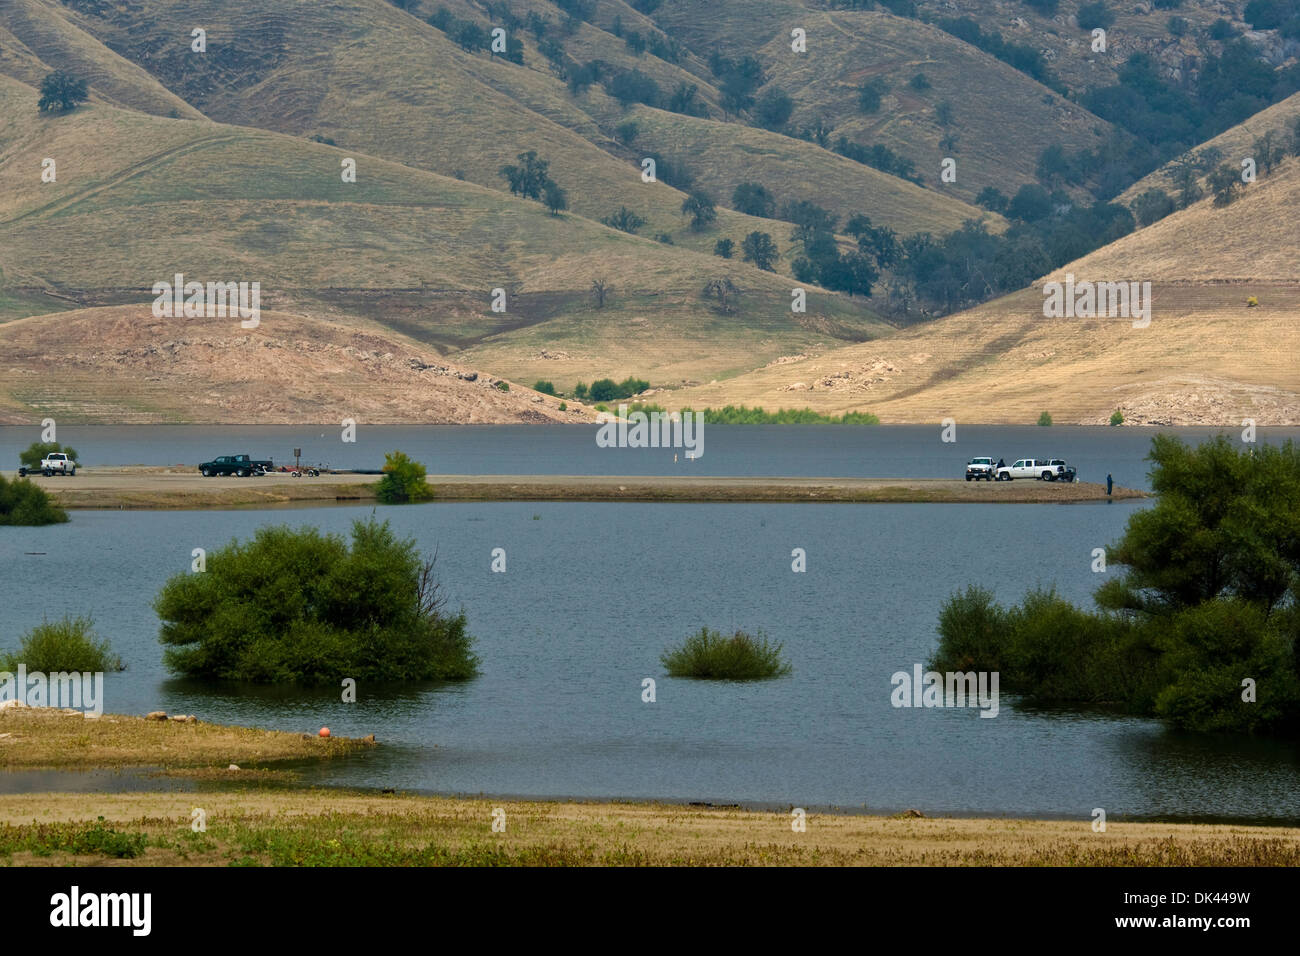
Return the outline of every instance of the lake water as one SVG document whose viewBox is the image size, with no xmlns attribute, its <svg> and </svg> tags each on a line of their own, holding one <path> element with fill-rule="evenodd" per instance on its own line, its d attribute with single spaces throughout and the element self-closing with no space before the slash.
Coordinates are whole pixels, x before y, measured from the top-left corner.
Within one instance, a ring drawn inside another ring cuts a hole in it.
<svg viewBox="0 0 1300 956">
<path fill-rule="evenodd" d="M 323 783 L 533 797 L 651 798 L 765 805 L 1076 817 L 1085 826 L 1096 806 L 1109 815 L 1300 820 L 1300 762 L 1295 744 L 1172 733 L 1157 722 L 1092 712 L 1031 710 L 1003 694 L 999 716 L 983 720 L 976 709 L 894 709 L 889 676 L 926 660 L 936 646 L 936 618 L 943 599 L 969 583 L 985 585 L 1010 602 L 1035 585 L 1055 585 L 1068 598 L 1084 603 L 1105 575 L 1090 572 L 1091 550 L 1118 538 L 1129 516 L 1145 501 L 1072 505 L 509 503 L 438 503 L 379 511 L 432 553 L 453 606 L 465 606 L 482 662 L 482 676 L 465 684 L 391 689 L 361 685 L 356 704 L 342 704 L 338 689 L 207 687 L 167 677 L 150 603 L 169 574 L 188 571 L 193 547 L 214 548 L 272 522 L 342 531 L 371 508 L 341 507 L 308 511 L 75 512 L 71 523 L 46 529 L 0 528 L 0 646 L 9 647 L 42 616 L 90 613 L 130 668 L 107 678 L 107 711 L 195 713 L 205 720 L 351 735 L 375 733 L 385 746 L 357 758 L 313 767 L 309 778 Z M 752 685 L 668 679 L 658 655 L 702 626 L 759 629 L 785 644 L 794 675 Z M 836 437 L 861 452 L 874 429 L 842 429 Z M 495 458 L 507 470 L 546 470 L 515 458 L 508 449 Z M 774 449 L 776 474 L 802 459 L 788 447 Z M 506 549 L 507 573 L 490 572 L 491 550 Z M 791 573 L 791 550 L 807 550 L 807 573 Z M 828 464 L 838 452 L 823 446 L 817 471 L 848 473 Z M 646 676 L 657 680 L 657 702 L 641 701 Z M 1009 458 L 1022 446 L 1009 438 L 991 451 Z M 567 429 L 528 429 L 526 435 L 566 435 Z M 918 437 L 912 461 L 931 461 Z M 725 461 L 728 438 L 708 448 Z"/>
<path fill-rule="evenodd" d="M 671 450 L 600 448 L 595 443 L 596 426 L 358 426 L 355 443 L 342 442 L 342 429 L 318 426 L 59 426 L 57 440 L 74 447 L 85 465 L 195 465 L 221 454 L 244 454 L 292 464 L 294 448 L 302 448 L 304 461 L 345 469 L 378 469 L 386 453 L 398 448 L 425 464 L 430 474 L 505 474 L 777 476 L 934 478 L 962 476 L 968 458 L 1064 457 L 1077 467 L 1080 480 L 1104 482 L 1109 472 L 1122 487 L 1147 488 L 1147 455 L 1154 429 L 1071 426 L 966 426 L 957 424 L 955 444 L 942 442 L 940 426 L 705 426 L 704 457 L 689 462 Z M 42 435 L 36 426 L 0 426 L 0 470 L 17 468 L 19 452 Z M 1239 440 L 1241 429 L 1179 428 L 1164 430 L 1194 443 L 1222 431 Z M 1259 440 L 1271 442 L 1300 437 L 1300 428 L 1259 428 Z"/>
</svg>

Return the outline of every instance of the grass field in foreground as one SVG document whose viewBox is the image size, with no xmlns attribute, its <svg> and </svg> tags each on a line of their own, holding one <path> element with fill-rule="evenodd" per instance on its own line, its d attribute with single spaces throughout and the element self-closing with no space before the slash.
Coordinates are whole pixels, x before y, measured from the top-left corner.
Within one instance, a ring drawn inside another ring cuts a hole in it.
<svg viewBox="0 0 1300 956">
<path fill-rule="evenodd" d="M 1111 823 L 1104 834 L 1091 831 L 1091 820 L 960 819 L 808 813 L 805 832 L 793 832 L 791 812 L 644 803 L 533 802 L 358 793 L 349 791 L 224 788 L 187 793 L 76 794 L 19 794 L 0 797 L 0 863 L 15 865 L 115 864 L 138 865 L 379 865 L 872 865 L 1295 866 L 1300 864 L 1300 829 L 1214 824 Z M 204 810 L 206 832 L 191 831 L 193 809 Z M 505 832 L 493 832 L 494 811 L 504 811 Z"/>
</svg>

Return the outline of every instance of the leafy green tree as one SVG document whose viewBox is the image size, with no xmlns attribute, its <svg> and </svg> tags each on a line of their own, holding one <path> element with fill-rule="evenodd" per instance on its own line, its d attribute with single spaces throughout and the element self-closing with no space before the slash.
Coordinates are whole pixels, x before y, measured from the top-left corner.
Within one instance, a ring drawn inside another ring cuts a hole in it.
<svg viewBox="0 0 1300 956">
<path fill-rule="evenodd" d="M 1206 181 L 1214 195 L 1214 205 L 1219 206 L 1227 206 L 1236 200 L 1236 191 L 1244 186 L 1239 171 L 1227 162 L 1213 169 Z"/>
<path fill-rule="evenodd" d="M 638 70 L 633 69 L 619 72 L 605 84 L 607 92 L 616 99 L 625 108 L 637 102 L 653 107 L 658 105 L 660 98 L 659 86 L 654 79 Z"/>
<path fill-rule="evenodd" d="M 691 216 L 691 230 L 696 231 L 703 231 L 716 220 L 716 211 L 712 198 L 702 191 L 696 190 L 689 194 L 682 204 L 681 209 L 682 213 Z"/>
<path fill-rule="evenodd" d="M 54 504 L 44 489 L 27 479 L 7 479 L 0 474 L 0 526 L 41 526 L 69 521 L 66 511 Z"/>
<path fill-rule="evenodd" d="M 644 219 L 630 210 L 626 206 L 622 206 L 619 210 L 609 216 L 602 218 L 601 222 L 606 225 L 620 230 L 630 234 L 635 234 L 645 223 Z"/>
<path fill-rule="evenodd" d="M 769 87 L 758 97 L 753 110 L 754 121 L 768 130 L 778 131 L 784 128 L 792 115 L 795 105 L 793 99 L 783 91 L 775 87 Z"/>
<path fill-rule="evenodd" d="M 762 185 L 755 182 L 742 182 L 735 187 L 732 197 L 732 206 L 736 211 L 749 215 L 764 218 L 771 218 L 775 212 L 775 200 L 771 192 Z"/>
<path fill-rule="evenodd" d="M 45 76 L 40 87 L 40 97 L 38 101 L 38 112 L 54 111 L 67 112 L 88 98 L 88 87 L 85 81 L 63 72 L 56 71 Z"/>
<path fill-rule="evenodd" d="M 557 215 L 563 210 L 568 208 L 566 191 L 552 180 L 548 180 L 543 189 L 543 201 L 552 215 Z"/>
<path fill-rule="evenodd" d="M 877 77 L 864 82 L 858 89 L 858 108 L 862 113 L 873 114 L 880 110 L 883 100 L 883 96 L 888 90 L 888 86 L 882 79 Z"/>
<path fill-rule="evenodd" d="M 1036 425 L 1043 426 L 1051 426 L 1053 423 L 1053 419 L 1049 412 L 1043 411 L 1040 415 Z"/>
<path fill-rule="evenodd" d="M 1009 217 L 1029 223 L 1042 221 L 1051 215 L 1053 206 L 1050 194 L 1042 186 L 1035 184 L 1025 184 L 1016 193 L 1009 205 L 1007 212 Z"/>
<path fill-rule="evenodd" d="M 424 501 L 432 499 L 434 495 L 432 487 L 427 483 L 425 466 L 411 459 L 403 452 L 395 451 L 386 455 L 383 471 L 383 476 L 377 486 L 376 495 L 379 501 L 387 504 Z"/>
<path fill-rule="evenodd" d="M 746 236 L 742 241 L 743 261 L 752 263 L 757 267 L 766 271 L 774 271 L 775 264 L 780 258 L 780 253 L 771 236 L 765 232 L 755 230 Z"/>
<path fill-rule="evenodd" d="M 670 97 L 667 106 L 669 111 L 685 115 L 704 115 L 704 107 L 697 97 L 698 85 L 681 82 Z"/>
<path fill-rule="evenodd" d="M 309 684 L 334 683 L 345 677 L 363 681 L 465 680 L 478 672 L 464 613 L 446 614 L 432 560 L 423 560 L 413 541 L 398 539 L 387 522 L 354 521 L 350 543 L 340 536 L 323 534 L 315 528 L 261 527 L 250 542 L 234 542 L 207 555 L 205 574 L 178 573 L 166 582 L 153 604 L 160 621 L 165 664 L 175 673 L 196 679 Z"/>
<path fill-rule="evenodd" d="M 626 121 L 619 124 L 615 129 L 615 136 L 619 143 L 625 146 L 629 145 L 636 139 L 639 129 L 638 124 L 632 121 Z"/>
<path fill-rule="evenodd" d="M 1136 220 L 1143 226 L 1150 225 L 1175 211 L 1175 201 L 1160 188 L 1152 188 L 1145 191 L 1134 200 L 1133 213 Z"/>
<path fill-rule="evenodd" d="M 922 92 L 930 89 L 932 86 L 931 82 L 924 72 L 917 72 L 909 81 L 909 85 L 914 91 Z"/>
<path fill-rule="evenodd" d="M 1084 4 L 1078 10 L 1076 14 L 1076 21 L 1080 29 L 1091 31 L 1097 28 L 1108 29 L 1114 24 L 1115 16 L 1103 0 L 1096 0 L 1096 2 Z"/>
<path fill-rule="evenodd" d="M 557 394 L 553 383 L 546 380 L 539 380 L 534 384 L 533 389 L 537 392 L 553 396 Z"/>
<path fill-rule="evenodd" d="M 986 185 L 977 195 L 975 201 L 977 205 L 996 213 L 1002 214 L 1007 211 L 1010 201 L 1007 196 L 995 187 Z"/>
<path fill-rule="evenodd" d="M 732 258 L 734 253 L 734 241 L 728 238 L 720 238 L 715 242 L 714 251 L 714 255 L 727 259 Z"/>
<path fill-rule="evenodd" d="M 1109 424 L 1112 426 L 1118 426 L 1122 424 L 1124 420 L 1124 417 L 1121 410 L 1117 409 L 1110 415 Z"/>
<path fill-rule="evenodd" d="M 1155 506 L 1134 512 L 1120 541 L 1106 550 L 1106 561 L 1122 571 L 1095 592 L 1099 613 L 1081 611 L 1051 593 L 1031 593 L 1019 606 L 1004 610 L 993 604 L 991 593 L 972 590 L 951 599 L 940 614 L 940 647 L 932 668 L 999 669 L 1004 690 L 1042 700 L 1090 700 L 1117 703 L 1136 713 L 1167 718 L 1179 727 L 1204 731 L 1295 733 L 1300 727 L 1300 663 L 1296 643 L 1300 622 L 1300 455 L 1293 441 L 1243 450 L 1224 435 L 1192 448 L 1173 436 L 1159 435 L 1152 440 L 1150 481 L 1157 496 Z"/>
<path fill-rule="evenodd" d="M 499 173 L 508 181 L 511 193 L 539 201 L 549 180 L 548 172 L 549 161 L 540 159 L 534 149 L 518 154 L 519 165 L 503 165 Z"/>
</svg>

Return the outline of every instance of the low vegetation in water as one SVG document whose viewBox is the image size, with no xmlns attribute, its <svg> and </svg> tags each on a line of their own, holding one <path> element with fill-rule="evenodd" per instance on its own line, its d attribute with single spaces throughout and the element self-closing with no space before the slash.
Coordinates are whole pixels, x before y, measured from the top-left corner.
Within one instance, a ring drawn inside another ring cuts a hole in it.
<svg viewBox="0 0 1300 956">
<path fill-rule="evenodd" d="M 263 527 L 250 542 L 235 542 L 208 555 L 204 573 L 180 573 L 168 580 L 153 604 L 160 619 L 165 664 L 176 673 L 196 678 L 242 680 L 267 683 L 319 684 L 349 678 L 374 681 L 465 680 L 478 673 L 465 613 L 446 614 L 431 560 L 423 560 L 411 539 L 398 539 L 386 522 L 354 521 L 350 541 L 312 528 Z"/>
<path fill-rule="evenodd" d="M 704 627 L 697 633 L 687 638 L 681 646 L 666 650 L 660 658 L 670 676 L 722 680 L 754 680 L 781 677 L 791 673 L 792 667 L 782 656 L 782 643 L 771 643 L 759 632 L 757 638 L 741 630 L 728 637 Z"/>
<path fill-rule="evenodd" d="M 52 622 L 44 621 L 22 636 L 18 650 L 8 653 L 0 653 L 0 671 L 16 672 L 19 664 L 23 664 L 28 672 L 54 673 L 75 671 L 85 673 L 119 671 L 125 668 L 120 657 L 113 653 L 107 639 L 96 637 L 93 620 L 88 617 L 64 617 Z"/>
<path fill-rule="evenodd" d="M 45 491 L 30 480 L 20 478 L 9 480 L 0 474 L 0 526 L 42 526 L 69 521 L 66 511 L 56 505 Z"/>
<path fill-rule="evenodd" d="M 1300 735 L 1300 669 L 1295 638 L 1300 628 L 1300 451 L 1292 442 L 1242 451 L 1223 435 L 1194 449 L 1169 435 L 1154 437 L 1149 459 L 1156 506 L 1133 513 L 1121 541 L 1106 550 L 1105 561 L 1122 569 L 1095 592 L 1096 611 L 1078 608 L 1051 591 L 1032 591 L 1020 604 L 1002 608 L 987 589 L 971 588 L 950 598 L 940 613 L 940 646 L 929 667 L 936 671 L 998 671 L 1002 689 L 1041 702 L 1112 703 L 1132 713 L 1164 718 L 1184 730 Z"/>
</svg>

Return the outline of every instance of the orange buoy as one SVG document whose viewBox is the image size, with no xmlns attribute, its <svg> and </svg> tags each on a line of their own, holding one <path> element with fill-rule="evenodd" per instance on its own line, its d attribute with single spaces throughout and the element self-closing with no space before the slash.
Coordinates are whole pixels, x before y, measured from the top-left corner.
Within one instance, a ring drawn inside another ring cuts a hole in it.
<svg viewBox="0 0 1300 956">
<path fill-rule="evenodd" d="M 328 727 L 322 727 L 319 732 L 319 737 L 326 738 L 330 736 L 330 731 Z"/>
</svg>

